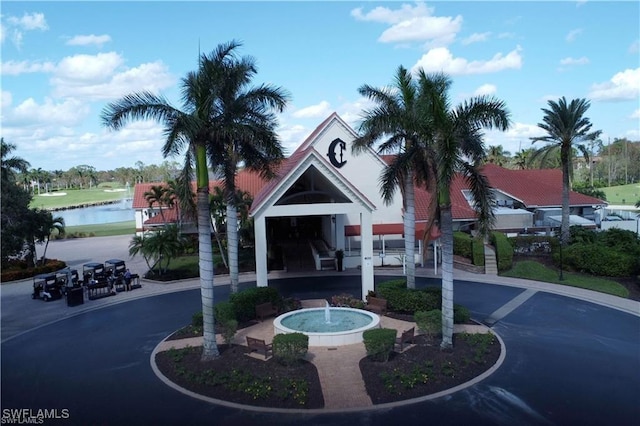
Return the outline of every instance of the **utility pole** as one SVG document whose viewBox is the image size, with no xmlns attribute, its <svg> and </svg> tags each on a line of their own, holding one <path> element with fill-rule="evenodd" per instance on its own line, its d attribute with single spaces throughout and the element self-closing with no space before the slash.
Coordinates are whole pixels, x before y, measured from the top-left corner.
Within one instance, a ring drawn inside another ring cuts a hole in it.
<svg viewBox="0 0 640 426">
<path fill-rule="evenodd" d="M 610 136 L 608 139 L 608 187 L 612 186 L 611 185 L 611 165 L 612 161 L 611 156 L 611 145 Z"/>
</svg>

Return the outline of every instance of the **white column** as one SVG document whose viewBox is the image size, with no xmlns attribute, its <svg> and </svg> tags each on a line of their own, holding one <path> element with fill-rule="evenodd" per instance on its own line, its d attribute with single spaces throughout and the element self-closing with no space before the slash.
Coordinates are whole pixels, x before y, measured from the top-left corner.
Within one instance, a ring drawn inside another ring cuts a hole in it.
<svg viewBox="0 0 640 426">
<path fill-rule="evenodd" d="M 361 259 L 362 297 L 365 301 L 368 291 L 374 291 L 374 284 L 373 251 L 372 218 L 372 213 L 368 211 L 360 214 L 361 228 Z"/>
<path fill-rule="evenodd" d="M 257 287 L 264 287 L 268 286 L 267 253 L 266 221 L 264 216 L 254 218 L 255 248 L 256 274 Z"/>
<path fill-rule="evenodd" d="M 344 228 L 346 215 L 344 214 L 336 214 L 335 216 L 336 220 L 335 224 L 336 228 L 336 240 L 335 245 L 336 249 L 340 249 L 345 250 L 346 247 L 345 242 Z"/>
</svg>

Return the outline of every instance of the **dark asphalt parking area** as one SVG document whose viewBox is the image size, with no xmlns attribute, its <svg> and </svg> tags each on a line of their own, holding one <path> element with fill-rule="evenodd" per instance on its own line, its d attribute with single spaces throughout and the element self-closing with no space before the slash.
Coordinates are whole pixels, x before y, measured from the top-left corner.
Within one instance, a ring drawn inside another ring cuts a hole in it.
<svg viewBox="0 0 640 426">
<path fill-rule="evenodd" d="M 44 424 L 111 425 L 356 425 L 425 424 L 448 425 L 636 425 L 640 418 L 640 317 L 588 302 L 540 291 L 492 327 L 504 340 L 507 350 L 505 362 L 493 375 L 476 385 L 442 398 L 389 409 L 327 414 L 269 414 L 229 408 L 191 398 L 168 387 L 153 374 L 149 360 L 152 351 L 161 340 L 190 321 L 193 313 L 200 310 L 200 290 L 189 290 L 135 300 L 98 309 L 18 335 L 3 342 L 1 350 L 1 400 L 3 417 L 8 409 L 68 410 L 68 419 L 46 420 Z M 461 281 L 455 283 L 456 302 L 469 307 L 473 318 L 483 319 L 522 292 L 520 288 Z M 281 279 L 269 282 L 283 294 L 303 298 L 329 297 L 344 291 L 360 292 L 360 278 L 355 276 Z M 216 302 L 228 299 L 228 286 L 215 287 Z M 417 278 L 418 286 L 435 285 L 440 281 Z M 376 277 L 377 282 L 391 277 Z"/>
</svg>

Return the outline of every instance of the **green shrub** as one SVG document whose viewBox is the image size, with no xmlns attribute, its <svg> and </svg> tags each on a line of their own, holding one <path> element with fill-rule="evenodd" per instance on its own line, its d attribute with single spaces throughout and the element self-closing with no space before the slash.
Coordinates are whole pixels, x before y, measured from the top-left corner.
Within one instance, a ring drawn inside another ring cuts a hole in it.
<svg viewBox="0 0 640 426">
<path fill-rule="evenodd" d="M 275 359 L 283 365 L 292 365 L 303 360 L 308 350 L 308 336 L 302 333 L 289 333 L 287 334 L 275 334 L 273 341 L 273 354 Z"/>
<path fill-rule="evenodd" d="M 228 319 L 222 323 L 221 328 L 221 333 L 225 343 L 230 346 L 232 340 L 236 333 L 238 328 L 238 324 L 237 320 L 233 319 Z"/>
<path fill-rule="evenodd" d="M 481 266 L 485 266 L 485 259 L 484 242 L 482 238 L 472 238 L 472 260 L 474 265 Z"/>
<path fill-rule="evenodd" d="M 244 322 L 255 318 L 255 306 L 263 303 L 270 302 L 275 306 L 281 309 L 283 305 L 282 298 L 274 287 L 254 287 L 249 289 L 241 291 L 230 296 L 230 301 L 234 306 L 236 318 L 239 322 Z"/>
<path fill-rule="evenodd" d="M 612 277 L 632 276 L 638 269 L 638 260 L 637 256 L 614 250 L 599 244 L 574 244 L 563 249 L 563 260 L 564 266 L 580 272 L 585 272 L 594 275 Z M 559 257 L 559 253 L 554 254 L 554 260 Z"/>
<path fill-rule="evenodd" d="M 407 313 L 413 313 L 420 310 L 426 311 L 439 308 L 441 304 L 441 289 L 436 287 L 430 287 L 423 289 L 414 289 L 400 288 L 396 285 L 380 286 L 376 292 L 378 296 L 387 300 L 389 310 Z"/>
<path fill-rule="evenodd" d="M 453 250 L 454 254 L 464 257 L 471 260 L 473 256 L 472 251 L 472 238 L 469 234 L 459 231 L 455 231 L 453 237 Z"/>
<path fill-rule="evenodd" d="M 364 308 L 364 302 L 361 300 L 356 298 L 352 295 L 343 293 L 343 294 L 333 296 L 331 300 L 332 306 L 343 307 L 347 307 L 360 309 Z"/>
<path fill-rule="evenodd" d="M 396 337 L 396 329 L 377 328 L 379 329 L 370 329 L 363 332 L 363 339 L 367 354 L 372 360 L 377 361 L 384 362 L 388 361 L 390 355 L 394 348 Z"/>
<path fill-rule="evenodd" d="M 505 234 L 498 232 L 491 232 L 491 241 L 494 246 L 496 250 L 497 266 L 499 272 L 505 271 L 511 269 L 513 262 L 513 256 L 514 250 Z"/>
<path fill-rule="evenodd" d="M 379 283 L 377 286 L 378 289 L 376 293 L 379 291 L 385 291 L 393 289 L 401 290 L 407 288 L 406 281 L 406 279 L 396 279 L 394 280 L 390 280 Z"/>
<path fill-rule="evenodd" d="M 454 323 L 457 324 L 462 324 L 466 323 L 470 321 L 470 314 L 469 310 L 465 307 L 461 305 L 457 304 L 454 304 Z"/>
<path fill-rule="evenodd" d="M 428 337 L 433 338 L 441 332 L 442 328 L 442 312 L 438 309 L 427 311 L 417 311 L 414 315 L 414 319 L 417 325 L 419 330 L 428 336 Z"/>
<path fill-rule="evenodd" d="M 219 324 L 223 324 L 228 321 L 236 319 L 236 312 L 234 304 L 230 302 L 226 301 L 218 302 L 214 307 L 214 316 L 215 322 Z"/>
<path fill-rule="evenodd" d="M 203 315 L 202 311 L 193 314 L 192 317 L 191 325 L 194 327 L 198 328 L 202 328 L 203 326 Z"/>
</svg>

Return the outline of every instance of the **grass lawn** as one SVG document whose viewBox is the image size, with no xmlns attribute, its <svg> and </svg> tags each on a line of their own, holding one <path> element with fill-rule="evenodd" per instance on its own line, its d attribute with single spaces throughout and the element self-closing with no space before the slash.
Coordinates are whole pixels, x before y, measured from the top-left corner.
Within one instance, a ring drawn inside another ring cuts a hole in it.
<svg viewBox="0 0 640 426">
<path fill-rule="evenodd" d="M 122 222 L 118 222 L 102 224 L 81 225 L 75 226 L 70 226 L 66 227 L 67 238 L 74 236 L 82 237 L 83 236 L 93 236 L 100 237 L 105 236 L 128 235 L 134 236 L 135 232 L 135 221 L 126 221 Z"/>
<path fill-rule="evenodd" d="M 552 283 L 588 289 L 621 297 L 628 298 L 629 294 L 628 290 L 622 285 L 614 281 L 596 277 L 568 272 L 563 272 L 564 280 L 560 281 L 559 276 L 559 272 L 534 261 L 520 261 L 515 263 L 512 269 L 501 274 L 501 275 L 516 278 L 521 278 Z"/>
<path fill-rule="evenodd" d="M 121 185 L 115 184 L 111 186 L 101 186 L 90 189 L 72 189 L 68 190 L 62 189 L 49 193 L 54 195 L 43 195 L 44 193 L 34 195 L 29 207 L 34 208 L 50 209 L 73 206 L 92 203 L 96 203 L 108 201 L 117 201 L 123 199 L 126 195 L 126 189 Z M 130 198 L 133 194 L 133 189 L 129 194 Z"/>
<path fill-rule="evenodd" d="M 599 188 L 606 194 L 607 200 L 610 204 L 625 205 L 635 205 L 636 202 L 640 200 L 640 183 L 634 183 L 632 184 Z"/>
</svg>

